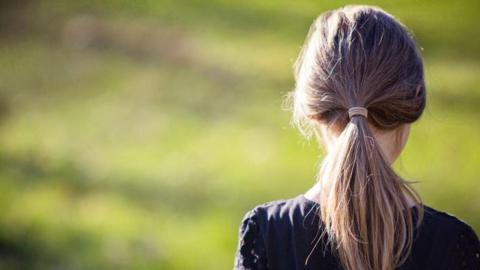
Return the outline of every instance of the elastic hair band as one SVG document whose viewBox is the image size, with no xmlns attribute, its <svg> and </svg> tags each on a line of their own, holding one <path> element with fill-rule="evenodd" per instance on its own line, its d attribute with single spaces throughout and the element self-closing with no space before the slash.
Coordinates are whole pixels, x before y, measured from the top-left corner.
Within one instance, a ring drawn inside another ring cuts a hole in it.
<svg viewBox="0 0 480 270">
<path fill-rule="evenodd" d="M 348 109 L 349 118 L 351 119 L 352 117 L 357 115 L 364 116 L 366 118 L 367 118 L 368 112 L 366 108 L 362 107 L 352 107 Z"/>
</svg>

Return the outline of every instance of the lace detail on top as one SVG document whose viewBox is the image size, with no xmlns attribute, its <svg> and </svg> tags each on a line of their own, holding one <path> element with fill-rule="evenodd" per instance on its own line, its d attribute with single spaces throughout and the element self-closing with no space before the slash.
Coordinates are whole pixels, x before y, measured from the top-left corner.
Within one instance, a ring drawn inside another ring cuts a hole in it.
<svg viewBox="0 0 480 270">
<path fill-rule="evenodd" d="M 478 237 L 470 226 L 466 226 L 457 236 L 453 246 L 450 254 L 451 260 L 447 269 L 452 270 L 466 270 L 475 269 L 480 270 L 480 242 Z"/>
<path fill-rule="evenodd" d="M 267 268 L 265 252 L 265 248 L 262 237 L 260 233 L 260 228 L 258 222 L 256 209 L 252 209 L 246 213 L 239 227 L 239 234 L 237 248 L 235 256 L 234 269 L 237 270 L 266 270 Z"/>
</svg>

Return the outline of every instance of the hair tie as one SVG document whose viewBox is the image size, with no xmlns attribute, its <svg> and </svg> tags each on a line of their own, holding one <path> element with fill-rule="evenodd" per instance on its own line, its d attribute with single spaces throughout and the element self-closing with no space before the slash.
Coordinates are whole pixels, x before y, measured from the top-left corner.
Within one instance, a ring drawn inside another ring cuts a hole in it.
<svg viewBox="0 0 480 270">
<path fill-rule="evenodd" d="M 349 118 L 351 119 L 352 117 L 357 115 L 364 116 L 366 118 L 367 118 L 368 112 L 366 108 L 362 107 L 352 107 L 348 109 Z"/>
</svg>

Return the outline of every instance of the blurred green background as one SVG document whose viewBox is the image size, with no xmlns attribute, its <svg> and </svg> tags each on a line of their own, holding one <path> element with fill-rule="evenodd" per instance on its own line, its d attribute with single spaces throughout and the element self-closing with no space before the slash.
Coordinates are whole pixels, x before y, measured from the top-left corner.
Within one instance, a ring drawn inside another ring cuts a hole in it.
<svg viewBox="0 0 480 270">
<path fill-rule="evenodd" d="M 290 113 L 282 109 L 282 98 L 293 86 L 292 65 L 314 18 L 322 12 L 349 3 L 345 1 L 179 1 L 35 1 L 1 1 L 0 15 L 0 269 L 231 269 L 238 236 L 238 227 L 245 212 L 261 202 L 297 196 L 312 185 L 321 153 L 314 141 L 305 141 L 289 124 Z M 478 170 L 480 162 L 480 30 L 478 23 L 479 1 L 408 1 L 366 1 L 362 3 L 378 5 L 395 16 L 412 30 L 423 50 L 427 75 L 428 104 L 424 115 L 413 127 L 410 140 L 396 167 L 403 177 L 420 182 L 415 185 L 426 204 L 456 215 L 480 231 Z"/>
</svg>

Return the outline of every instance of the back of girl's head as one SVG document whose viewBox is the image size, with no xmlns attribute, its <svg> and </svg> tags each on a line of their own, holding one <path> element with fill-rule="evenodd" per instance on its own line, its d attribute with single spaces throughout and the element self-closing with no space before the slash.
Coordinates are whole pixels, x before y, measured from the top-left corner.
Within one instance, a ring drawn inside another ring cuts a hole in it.
<svg viewBox="0 0 480 270">
<path fill-rule="evenodd" d="M 320 124 L 325 124 L 339 136 L 335 146 L 325 157 L 318 175 L 318 180 L 322 187 L 320 197 L 320 213 L 324 230 L 346 269 L 393 269 L 403 263 L 411 250 L 415 213 L 418 225 L 423 215 L 420 198 L 410 186 L 394 172 L 376 140 L 373 133 L 394 129 L 402 125 L 414 122 L 421 116 L 425 106 L 425 89 L 423 63 L 413 36 L 398 20 L 378 7 L 370 6 L 351 5 L 322 13 L 311 25 L 307 38 L 294 66 L 295 88 L 289 96 L 293 106 L 293 121 L 306 136 Z M 349 118 L 348 109 L 359 106 L 368 109 L 368 117 L 356 116 Z M 406 196 L 414 199 L 420 207 L 410 208 Z"/>
<path fill-rule="evenodd" d="M 345 127 L 348 120 L 347 108 L 354 106 L 363 106 L 368 109 L 369 121 L 379 129 L 391 129 L 402 123 L 409 123 L 417 120 L 422 113 L 425 105 L 425 96 L 424 77 L 422 60 L 411 34 L 391 15 L 377 7 L 352 5 L 323 13 L 315 20 L 310 29 L 304 46 L 295 64 L 296 86 L 294 108 L 294 119 L 300 123 L 311 118 Z"/>
</svg>

